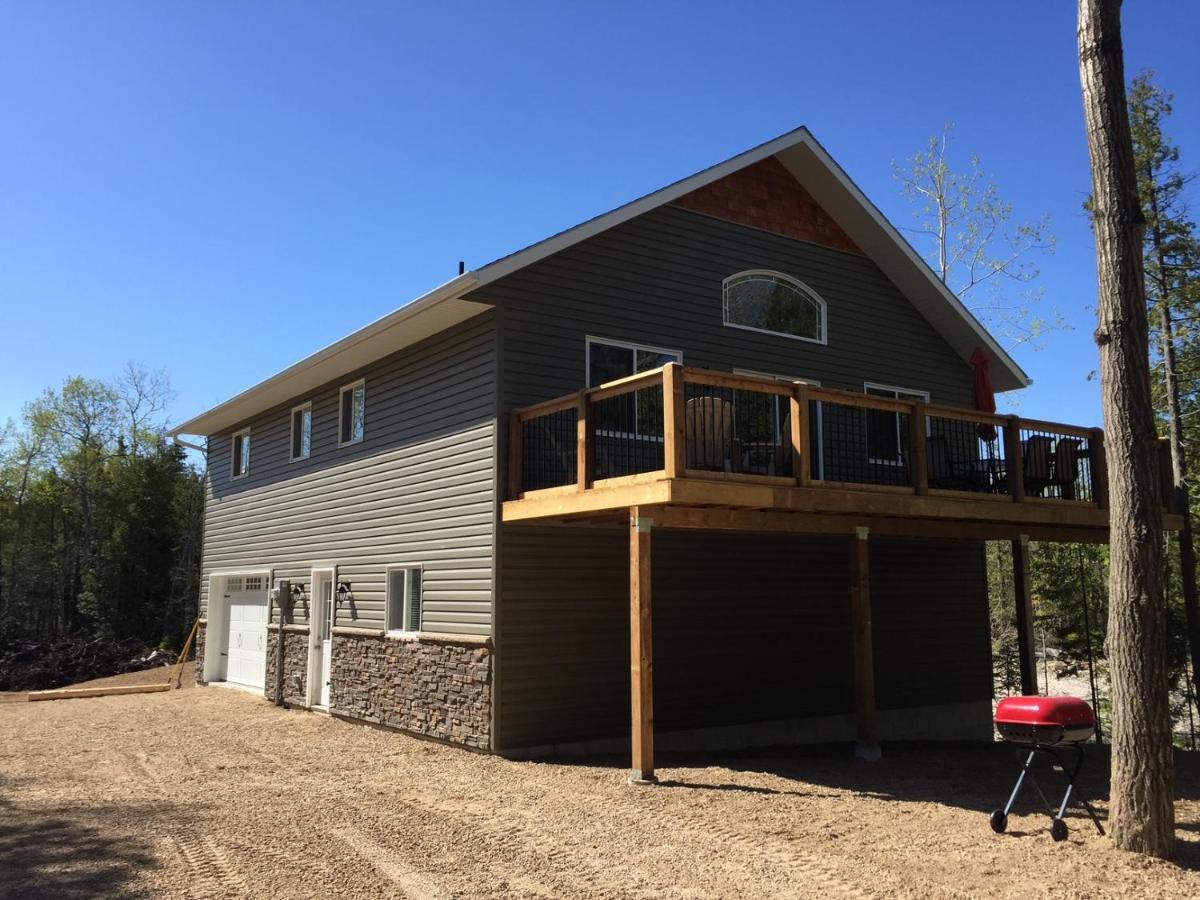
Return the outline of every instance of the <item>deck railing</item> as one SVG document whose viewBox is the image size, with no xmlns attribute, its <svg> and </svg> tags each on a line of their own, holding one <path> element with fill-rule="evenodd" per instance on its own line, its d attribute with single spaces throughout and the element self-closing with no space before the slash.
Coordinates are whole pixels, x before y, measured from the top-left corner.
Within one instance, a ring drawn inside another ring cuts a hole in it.
<svg viewBox="0 0 1200 900">
<path fill-rule="evenodd" d="M 509 492 L 513 500 L 536 493 L 576 491 L 654 478 L 732 479 L 757 483 L 896 492 L 1018 502 L 1062 502 L 1107 507 L 1104 444 L 1101 430 L 825 388 L 752 376 L 741 376 L 672 364 L 512 412 L 510 427 Z"/>
</svg>

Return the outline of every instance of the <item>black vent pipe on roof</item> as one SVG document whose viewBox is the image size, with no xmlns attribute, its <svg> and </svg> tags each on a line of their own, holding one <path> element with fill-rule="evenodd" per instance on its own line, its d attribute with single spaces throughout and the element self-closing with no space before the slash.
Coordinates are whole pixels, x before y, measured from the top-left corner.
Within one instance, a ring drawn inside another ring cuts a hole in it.
<svg viewBox="0 0 1200 900">
<path fill-rule="evenodd" d="M 460 260 L 458 264 L 458 274 L 461 275 L 465 273 L 465 261 Z"/>
</svg>

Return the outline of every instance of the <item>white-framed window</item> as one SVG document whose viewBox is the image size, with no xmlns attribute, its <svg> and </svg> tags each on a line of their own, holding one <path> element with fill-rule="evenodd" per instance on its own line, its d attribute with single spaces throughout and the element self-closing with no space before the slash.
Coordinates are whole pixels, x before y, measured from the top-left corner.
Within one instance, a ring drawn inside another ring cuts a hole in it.
<svg viewBox="0 0 1200 900">
<path fill-rule="evenodd" d="M 312 423 L 312 404 L 309 402 L 293 408 L 291 412 L 290 447 L 290 460 L 295 461 L 309 458 L 311 451 Z"/>
<path fill-rule="evenodd" d="M 423 571 L 421 565 L 396 565 L 387 567 L 386 578 L 386 631 L 393 633 L 416 633 L 421 630 L 422 616 L 422 595 Z"/>
<path fill-rule="evenodd" d="M 339 446 L 357 443 L 363 439 L 365 431 L 365 381 L 361 379 L 356 382 L 343 386 L 339 393 Z"/>
<path fill-rule="evenodd" d="M 611 339 L 588 336 L 585 343 L 587 386 L 593 387 L 643 372 L 652 370 L 673 362 L 682 363 L 682 355 L 680 351 Z M 627 437 L 641 437 L 644 430 L 646 440 L 661 441 L 662 405 L 661 392 L 639 391 L 615 399 L 597 414 L 597 434 Z"/>
<path fill-rule="evenodd" d="M 814 453 L 811 465 L 811 477 L 818 480 L 824 478 L 823 404 L 819 401 L 815 401 L 816 413 L 812 424 L 811 437 Z M 790 399 L 776 394 L 773 398 L 774 439 L 778 444 L 790 443 L 790 425 L 788 421 L 790 414 Z M 764 378 L 785 383 L 800 383 L 813 387 L 821 387 L 821 382 L 816 379 L 781 375 L 746 369 L 735 368 L 733 374 Z"/>
<path fill-rule="evenodd" d="M 225 580 L 224 590 L 226 593 L 246 591 L 255 591 L 262 590 L 265 582 L 264 576 L 260 575 L 245 576 L 236 575 L 232 576 L 227 576 Z"/>
<path fill-rule="evenodd" d="M 740 272 L 725 279 L 722 286 L 723 319 L 726 326 L 822 344 L 826 344 L 826 303 L 817 292 L 797 279 L 776 271 L 755 269 Z"/>
<path fill-rule="evenodd" d="M 233 433 L 231 441 L 232 447 L 231 478 L 242 478 L 249 472 L 251 447 L 251 437 L 250 428 L 248 427 Z"/>
<path fill-rule="evenodd" d="M 901 418 L 898 412 L 867 409 L 865 413 L 866 439 L 868 463 L 880 465 L 903 465 L 905 461 L 902 449 L 905 445 L 901 429 Z M 929 392 L 867 382 L 864 386 L 864 394 L 900 400 L 928 402 L 930 398 Z"/>
<path fill-rule="evenodd" d="M 593 387 L 625 377 L 657 368 L 672 362 L 682 363 L 682 353 L 678 351 L 612 339 L 588 336 L 586 340 L 586 374 L 588 387 Z"/>
</svg>

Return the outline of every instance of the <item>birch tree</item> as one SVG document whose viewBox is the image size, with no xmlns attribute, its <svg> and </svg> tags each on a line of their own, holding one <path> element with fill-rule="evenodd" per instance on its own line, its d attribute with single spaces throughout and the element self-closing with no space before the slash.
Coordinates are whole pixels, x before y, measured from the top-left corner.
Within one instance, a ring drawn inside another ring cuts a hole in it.
<svg viewBox="0 0 1200 900">
<path fill-rule="evenodd" d="M 917 204 L 916 227 L 905 229 L 919 237 L 929 263 L 943 283 L 964 302 L 987 327 L 1012 346 L 1037 340 L 1047 323 L 1035 313 L 1042 292 L 1033 285 L 1040 274 L 1035 258 L 1054 251 L 1055 245 L 1048 216 L 1025 222 L 1015 221 L 1013 205 L 1000 197 L 998 186 L 989 179 L 978 156 L 972 155 L 961 171 L 950 164 L 953 123 L 946 123 L 941 134 L 931 137 L 926 147 L 901 165 L 893 161 L 893 173 L 905 197 Z"/>
</svg>

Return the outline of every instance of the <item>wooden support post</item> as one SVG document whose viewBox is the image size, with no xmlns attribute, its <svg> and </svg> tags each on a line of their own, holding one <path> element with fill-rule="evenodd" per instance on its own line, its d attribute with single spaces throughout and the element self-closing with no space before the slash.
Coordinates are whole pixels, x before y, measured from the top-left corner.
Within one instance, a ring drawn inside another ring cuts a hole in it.
<svg viewBox="0 0 1200 900">
<path fill-rule="evenodd" d="M 577 459 L 577 486 L 579 491 L 585 491 L 592 486 L 593 474 L 593 453 L 592 434 L 589 410 L 589 401 L 587 389 L 579 391 L 577 403 L 576 453 Z"/>
<path fill-rule="evenodd" d="M 1021 685 L 1022 695 L 1038 695 L 1035 649 L 1036 645 L 1031 591 L 1029 535 L 1023 535 L 1011 542 L 1013 574 Z"/>
<path fill-rule="evenodd" d="M 523 425 L 518 412 L 514 410 L 510 416 L 509 423 L 508 446 L 508 475 L 507 494 L 510 499 L 520 499 L 523 493 Z"/>
<path fill-rule="evenodd" d="M 667 478 L 683 477 L 686 467 L 686 431 L 685 380 L 682 366 L 676 362 L 666 365 L 663 371 L 664 428 L 665 448 L 665 469 Z"/>
<path fill-rule="evenodd" d="M 790 435 L 793 464 L 793 473 L 799 487 L 809 487 L 812 476 L 808 386 L 803 383 L 796 383 L 790 403 Z"/>
<path fill-rule="evenodd" d="M 631 784 L 649 784 L 657 782 L 654 771 L 653 662 L 652 637 L 652 610 L 651 519 L 642 515 L 641 507 L 630 507 L 629 535 L 630 539 L 630 645 L 632 741 L 632 759 Z"/>
<path fill-rule="evenodd" d="M 1170 440 L 1166 438 L 1159 438 L 1157 444 L 1157 459 L 1159 478 L 1161 504 L 1164 511 L 1171 513 L 1180 513 L 1174 479 Z"/>
<path fill-rule="evenodd" d="M 1108 477 L 1104 441 L 1104 435 L 1102 429 L 1093 429 L 1089 440 L 1090 458 L 1090 473 L 1092 484 L 1093 499 L 1099 509 L 1108 509 Z"/>
<path fill-rule="evenodd" d="M 909 418 L 910 442 L 910 461 L 913 484 L 916 495 L 928 495 L 928 475 L 926 423 L 927 415 L 925 402 L 918 401 L 913 403 L 913 408 Z"/>
<path fill-rule="evenodd" d="M 1020 419 L 1016 416 L 1008 416 L 1004 430 L 1005 452 L 1006 459 L 1005 466 L 1009 492 L 1014 502 L 1023 502 L 1025 498 L 1024 470 L 1022 444 L 1020 437 L 1021 428 Z"/>
<path fill-rule="evenodd" d="M 850 543 L 850 607 L 853 642 L 856 732 L 856 757 L 874 762 L 881 757 L 876 720 L 875 680 L 873 666 L 873 649 L 869 579 L 869 528 L 857 527 Z"/>
<path fill-rule="evenodd" d="M 281 707 L 285 706 L 284 691 L 285 635 L 285 626 L 290 623 L 290 614 L 292 602 L 291 591 L 291 584 L 289 580 L 280 580 L 277 589 L 277 607 L 279 611 L 279 627 L 276 633 L 275 662 L 274 701 L 276 706 Z"/>
</svg>

